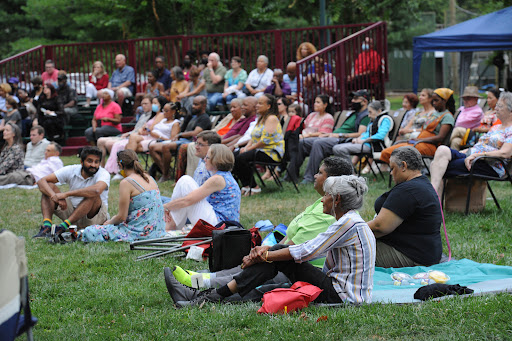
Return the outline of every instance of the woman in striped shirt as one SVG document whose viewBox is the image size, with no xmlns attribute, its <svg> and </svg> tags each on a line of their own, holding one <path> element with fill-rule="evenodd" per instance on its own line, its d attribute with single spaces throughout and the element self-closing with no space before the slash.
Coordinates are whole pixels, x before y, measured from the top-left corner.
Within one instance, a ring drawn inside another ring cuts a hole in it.
<svg viewBox="0 0 512 341">
<path fill-rule="evenodd" d="M 363 198 L 368 189 L 364 178 L 351 175 L 347 176 L 329 177 L 324 184 L 325 195 L 322 200 L 325 213 L 335 216 L 337 221 L 328 228 L 326 232 L 320 234 L 315 238 L 302 244 L 286 246 L 279 244 L 271 248 L 267 246 L 259 246 L 251 250 L 250 254 L 244 258 L 242 268 L 245 269 L 226 285 L 220 288 L 203 291 L 183 287 L 167 288 L 171 291 L 179 291 L 179 295 L 170 295 L 174 298 L 179 296 L 189 300 L 175 302 L 178 307 L 201 304 L 205 302 L 218 302 L 238 292 L 242 297 L 281 271 L 293 282 L 304 281 L 323 289 L 322 293 L 317 297 L 317 302 L 362 304 L 371 302 L 375 261 L 375 236 L 356 210 L 362 208 Z M 322 270 L 311 265 L 308 261 L 326 255 L 326 260 Z"/>
</svg>

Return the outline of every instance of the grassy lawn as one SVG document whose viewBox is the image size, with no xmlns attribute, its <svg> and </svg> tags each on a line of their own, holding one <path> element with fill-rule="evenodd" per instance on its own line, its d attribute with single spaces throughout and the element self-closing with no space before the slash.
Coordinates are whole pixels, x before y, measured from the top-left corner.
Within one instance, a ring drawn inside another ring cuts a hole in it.
<svg viewBox="0 0 512 341">
<path fill-rule="evenodd" d="M 44 241 L 30 239 L 41 223 L 40 198 L 38 190 L 4 189 L 0 198 L 0 228 L 7 228 L 26 238 L 32 311 L 40 320 L 34 331 L 36 340 L 98 340 L 115 339 L 138 340 L 171 340 L 304 339 L 327 340 L 347 339 L 356 340 L 426 339 L 430 340 L 463 339 L 512 339 L 512 296 L 505 294 L 464 299 L 456 298 L 414 305 L 371 305 L 359 307 L 333 308 L 310 307 L 302 313 L 280 316 L 259 316 L 256 312 L 260 304 L 205 305 L 202 309 L 175 310 L 163 280 L 163 267 L 176 264 L 185 268 L 204 269 L 209 265 L 170 256 L 138 262 L 134 259 L 144 251 L 130 251 L 128 244 L 120 243 L 51 245 Z M 511 187 L 507 184 L 494 186 L 503 209 L 499 212 L 490 200 L 483 212 L 466 217 L 461 214 L 446 214 L 446 220 L 454 257 L 504 265 L 512 265 L 510 246 L 512 239 L 510 218 L 512 214 Z M 269 219 L 275 224 L 281 223 L 288 224 L 293 217 L 319 197 L 310 186 L 301 186 L 299 195 L 289 183 L 282 192 L 273 184 L 269 184 L 262 195 L 242 199 L 242 224 L 249 228 L 258 220 Z M 369 177 L 370 190 L 361 213 L 366 220 L 374 215 L 373 201 L 387 189 L 387 184 Z M 110 191 L 109 210 L 111 215 L 117 211 L 118 182 L 113 182 Z M 162 194 L 170 196 L 172 190 L 171 183 L 167 181 L 161 188 Z M 65 164 L 77 163 L 77 158 L 66 157 Z M 320 316 L 327 316 L 327 320 L 316 322 Z"/>
</svg>

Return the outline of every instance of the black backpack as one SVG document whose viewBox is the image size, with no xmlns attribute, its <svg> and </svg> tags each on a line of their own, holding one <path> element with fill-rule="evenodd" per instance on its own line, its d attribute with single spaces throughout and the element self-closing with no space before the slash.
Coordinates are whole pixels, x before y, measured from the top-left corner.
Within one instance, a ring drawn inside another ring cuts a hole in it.
<svg viewBox="0 0 512 341">
<path fill-rule="evenodd" d="M 252 246 L 251 241 L 252 236 L 250 231 L 243 228 L 243 226 L 238 223 L 234 224 L 226 224 L 229 222 L 225 222 L 227 227 L 225 229 L 212 231 L 212 238 L 211 249 L 209 253 L 209 268 L 210 272 L 214 272 L 235 267 L 242 264 L 243 257 L 249 254 Z"/>
</svg>

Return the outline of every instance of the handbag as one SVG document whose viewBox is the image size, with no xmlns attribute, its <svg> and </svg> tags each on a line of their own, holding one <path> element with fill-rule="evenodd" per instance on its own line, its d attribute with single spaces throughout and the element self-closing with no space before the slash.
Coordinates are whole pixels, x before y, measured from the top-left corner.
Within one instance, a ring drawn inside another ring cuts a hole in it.
<svg viewBox="0 0 512 341">
<path fill-rule="evenodd" d="M 298 281 L 293 284 L 290 288 L 278 288 L 264 294 L 262 299 L 263 303 L 261 308 L 258 311 L 259 314 L 287 313 L 299 310 L 309 306 L 310 302 L 315 300 L 323 290 L 306 282 Z"/>
<path fill-rule="evenodd" d="M 209 252 L 209 268 L 210 272 L 216 272 L 221 270 L 234 268 L 242 263 L 244 257 L 250 253 L 252 242 L 252 237 L 251 232 L 243 228 L 237 227 L 230 227 L 225 229 L 212 231 L 212 235 L 211 252 Z"/>
</svg>

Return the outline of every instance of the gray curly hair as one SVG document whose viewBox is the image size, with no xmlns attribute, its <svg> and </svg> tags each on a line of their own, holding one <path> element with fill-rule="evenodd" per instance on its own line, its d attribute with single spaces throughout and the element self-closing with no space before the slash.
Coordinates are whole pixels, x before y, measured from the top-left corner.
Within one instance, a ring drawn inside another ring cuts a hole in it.
<svg viewBox="0 0 512 341">
<path fill-rule="evenodd" d="M 368 192 L 368 189 L 365 178 L 353 175 L 345 175 L 341 176 L 328 177 L 324 183 L 324 192 L 330 194 L 335 200 L 335 196 L 340 195 L 341 199 L 341 203 L 339 207 L 344 211 L 347 212 L 354 209 L 359 209 L 362 207 L 363 203 L 364 194 Z M 334 212 L 334 205 L 333 210 Z"/>
</svg>

